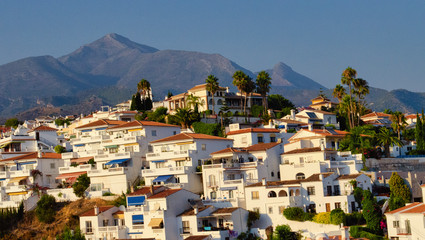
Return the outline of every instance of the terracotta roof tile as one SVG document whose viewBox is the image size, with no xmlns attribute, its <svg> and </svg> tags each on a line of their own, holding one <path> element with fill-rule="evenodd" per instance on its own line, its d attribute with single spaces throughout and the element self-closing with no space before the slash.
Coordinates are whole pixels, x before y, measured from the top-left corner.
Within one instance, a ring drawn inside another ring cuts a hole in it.
<svg viewBox="0 0 425 240">
<path fill-rule="evenodd" d="M 27 132 L 40 131 L 58 131 L 58 129 L 49 127 L 49 126 L 42 125 L 37 127 Z"/>
<path fill-rule="evenodd" d="M 153 195 L 149 197 L 148 198 L 148 199 L 165 198 L 173 194 L 182 190 L 183 189 L 167 189 L 165 190 L 160 192 Z"/>
<path fill-rule="evenodd" d="M 184 239 L 185 240 L 202 240 L 209 239 L 209 236 L 211 235 L 194 235 L 190 236 Z"/>
<path fill-rule="evenodd" d="M 189 209 L 185 211 L 179 215 L 177 216 L 191 216 L 195 215 L 195 213 L 194 209 Z M 199 213 L 213 206 L 206 206 L 198 208 L 198 213 Z"/>
<path fill-rule="evenodd" d="M 210 154 L 211 155 L 221 154 L 226 153 L 239 153 L 246 152 L 246 149 L 244 148 L 238 148 L 230 147 L 232 148 L 228 148 L 217 151 Z"/>
<path fill-rule="evenodd" d="M 96 216 L 95 213 L 94 208 L 93 208 L 89 210 L 80 215 L 80 217 L 89 216 Z M 108 210 L 114 207 L 115 206 L 102 206 L 98 207 L 99 209 L 99 214 Z"/>
<path fill-rule="evenodd" d="M 419 208 L 421 209 L 424 204 L 424 203 L 419 202 L 415 202 L 415 203 L 410 204 L 400 208 L 394 210 L 387 213 L 386 214 L 402 213 L 403 211 L 403 214 L 406 210 L 413 211 L 415 210 L 412 210 L 419 206 L 421 207 Z M 421 206 L 419 205 L 423 205 Z M 409 212 L 411 213 L 413 212 Z"/>
<path fill-rule="evenodd" d="M 109 127 L 108 130 L 111 129 L 132 128 L 137 127 L 149 126 L 162 127 L 179 127 L 180 129 L 180 126 L 168 124 L 158 122 L 150 121 L 142 121 L 136 120 L 131 122 L 130 122 L 115 126 Z"/>
<path fill-rule="evenodd" d="M 272 143 L 261 143 L 250 146 L 245 149 L 250 152 L 257 151 L 264 151 L 268 149 L 272 148 L 281 144 L 282 143 L 274 142 Z"/>
<path fill-rule="evenodd" d="M 272 128 L 244 128 L 246 129 L 242 129 L 228 132 L 227 135 L 232 135 L 244 133 L 248 133 L 252 132 L 257 133 L 279 133 L 280 131 L 276 129 Z"/>
<path fill-rule="evenodd" d="M 174 141 L 194 139 L 198 139 L 215 140 L 224 140 L 233 141 L 233 139 L 229 139 L 221 137 L 213 136 L 204 134 L 194 133 L 182 133 L 175 135 L 161 139 L 150 142 L 152 143 L 167 142 Z"/>
<path fill-rule="evenodd" d="M 101 119 L 78 127 L 76 129 L 86 128 L 90 128 L 104 126 L 119 125 L 127 123 L 127 122 L 116 120 Z"/>
<path fill-rule="evenodd" d="M 280 155 L 295 154 L 303 153 L 316 152 L 320 152 L 322 151 L 320 147 L 316 147 L 312 148 L 306 148 L 296 149 L 286 152 L 285 152 Z M 325 151 L 334 151 L 336 150 L 329 149 L 325 149 Z"/>
<path fill-rule="evenodd" d="M 138 189 L 133 192 L 128 194 L 129 196 L 140 195 L 145 195 L 151 192 L 150 187 L 143 187 L 139 189 Z M 161 186 L 154 186 L 154 192 L 159 189 L 163 187 Z"/>
<path fill-rule="evenodd" d="M 38 159 L 38 153 L 36 152 L 31 152 L 22 155 L 4 159 L 2 160 L 0 160 L 0 162 L 8 161 L 21 160 L 34 159 Z M 47 153 L 42 153 L 42 155 L 41 159 L 61 159 L 61 154 L 53 153 L 49 153 L 45 152 Z"/>
<path fill-rule="evenodd" d="M 362 118 L 375 117 L 389 117 L 392 115 L 381 112 L 373 112 L 362 116 L 361 115 L 361 120 Z"/>
<path fill-rule="evenodd" d="M 240 208 L 238 207 L 231 207 L 227 208 L 219 208 L 215 210 L 215 211 L 211 213 L 212 215 L 219 214 L 225 214 L 232 213 Z"/>
<path fill-rule="evenodd" d="M 352 179 L 354 179 L 360 176 L 361 175 L 363 174 L 349 174 L 347 175 L 341 175 L 337 178 L 335 179 L 337 180 Z"/>
</svg>

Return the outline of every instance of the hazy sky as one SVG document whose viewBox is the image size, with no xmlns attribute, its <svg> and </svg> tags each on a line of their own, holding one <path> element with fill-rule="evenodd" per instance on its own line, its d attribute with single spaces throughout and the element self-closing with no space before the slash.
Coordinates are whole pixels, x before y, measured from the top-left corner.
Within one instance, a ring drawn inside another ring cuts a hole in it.
<svg viewBox="0 0 425 240">
<path fill-rule="evenodd" d="M 49 55 L 57 57 L 70 53 L 82 45 L 89 43 L 109 33 L 117 33 L 139 43 L 162 49 L 187 50 L 221 54 L 245 68 L 255 71 L 272 68 L 277 62 L 284 62 L 295 70 L 330 88 L 340 82 L 341 72 L 348 66 L 355 68 L 360 76 L 369 81 L 371 86 L 389 89 L 403 88 L 414 91 L 425 91 L 425 0 L 395 1 L 344 1 L 340 0 L 284 1 L 238 1 L 234 0 L 214 1 L 109 1 L 105 0 L 93 1 L 82 0 L 64 1 L 50 0 L 32 1 L 1 0 L 0 5 L 0 65 L 30 56 Z"/>
</svg>

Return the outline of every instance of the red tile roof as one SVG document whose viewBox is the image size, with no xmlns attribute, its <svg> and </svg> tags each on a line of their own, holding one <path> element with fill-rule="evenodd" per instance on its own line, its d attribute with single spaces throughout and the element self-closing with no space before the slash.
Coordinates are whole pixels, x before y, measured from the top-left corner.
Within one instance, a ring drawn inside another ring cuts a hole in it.
<svg viewBox="0 0 425 240">
<path fill-rule="evenodd" d="M 242 129 L 228 132 L 227 135 L 232 135 L 244 133 L 248 133 L 252 132 L 257 133 L 279 133 L 280 131 L 276 129 L 272 128 L 244 128 L 246 129 Z"/>
<path fill-rule="evenodd" d="M 337 178 L 335 179 L 338 180 L 351 179 L 355 179 L 361 175 L 363 174 L 349 174 L 347 175 L 341 175 Z"/>
<path fill-rule="evenodd" d="M 185 240 L 204 240 L 209 239 L 209 236 L 211 235 L 194 235 L 190 236 L 184 239 Z"/>
<path fill-rule="evenodd" d="M 13 157 L 0 160 L 0 162 L 7 161 L 21 160 L 34 159 L 38 159 L 38 153 L 36 152 L 32 152 L 21 155 Z M 61 154 L 53 153 L 49 153 L 45 152 L 47 153 L 42 153 L 42 155 L 41 159 L 61 159 Z"/>
<path fill-rule="evenodd" d="M 285 152 L 280 155 L 295 154 L 303 153 L 316 152 L 320 152 L 322 151 L 320 147 L 316 147 L 312 148 L 306 148 L 296 149 L 286 152 Z M 331 149 L 327 148 L 329 149 L 325 149 L 325 151 L 336 151 Z"/>
<path fill-rule="evenodd" d="M 189 209 L 185 211 L 179 215 L 177 216 L 191 216 L 195 215 L 195 213 L 194 209 Z M 198 213 L 199 213 L 213 206 L 206 206 L 198 208 Z"/>
<path fill-rule="evenodd" d="M 338 130 L 333 130 L 336 134 L 333 133 L 325 129 L 312 129 L 314 130 L 309 131 L 311 130 L 305 130 L 308 131 L 325 136 L 344 136 L 348 134 L 349 134 L 349 132 Z"/>
<path fill-rule="evenodd" d="M 116 120 L 101 119 L 78 127 L 76 129 L 86 128 L 90 128 L 104 126 L 119 125 L 127 123 L 127 122 Z"/>
<path fill-rule="evenodd" d="M 183 189 L 167 189 L 165 190 L 160 192 L 153 195 L 147 198 L 150 199 L 165 198 L 173 194 L 182 190 Z"/>
<path fill-rule="evenodd" d="M 391 211 L 385 214 L 403 213 L 406 213 L 408 210 L 408 213 L 422 213 L 425 212 L 424 203 L 420 202 L 417 202 L 410 204 L 392 211 Z M 417 212 L 416 211 L 417 209 Z"/>
<path fill-rule="evenodd" d="M 64 179 L 74 177 L 76 178 L 83 174 L 85 174 L 88 172 L 86 171 L 82 171 L 80 172 L 67 173 L 61 174 L 60 175 L 55 178 L 57 179 Z"/>
<path fill-rule="evenodd" d="M 250 152 L 257 151 L 264 151 L 268 149 L 272 148 L 282 143 L 274 142 L 272 143 L 260 143 L 247 147 L 246 150 Z"/>
<path fill-rule="evenodd" d="M 165 127 L 179 127 L 180 129 L 180 126 L 169 124 L 162 123 L 158 122 L 150 121 L 142 121 L 137 120 L 130 122 L 126 123 L 116 126 L 109 127 L 108 129 L 115 129 L 128 128 L 141 127 L 146 126 Z"/>
<path fill-rule="evenodd" d="M 81 214 L 80 217 L 89 216 L 96 216 L 95 213 L 95 212 L 94 208 L 91 209 Z M 110 206 L 102 206 L 98 207 L 99 209 L 99 214 L 108 210 L 114 207 L 115 206 L 108 205 Z"/>
<path fill-rule="evenodd" d="M 139 189 L 138 189 L 133 192 L 128 194 L 129 196 L 140 195 L 145 195 L 149 193 L 150 193 L 151 190 L 150 187 L 143 187 Z M 163 187 L 161 186 L 154 186 L 154 192 L 159 189 Z"/>
<path fill-rule="evenodd" d="M 233 139 L 229 139 L 221 137 L 213 136 L 204 134 L 194 133 L 181 133 L 176 135 L 153 141 L 150 143 L 168 142 L 172 141 L 187 140 L 199 139 L 212 140 L 224 140 L 233 141 Z"/>
<path fill-rule="evenodd" d="M 326 173 L 314 174 L 309 177 L 305 179 L 290 180 L 280 181 L 268 181 L 266 182 L 266 186 L 275 186 L 288 185 L 299 184 L 303 182 L 314 182 L 323 181 L 320 179 L 320 175 L 322 175 L 322 179 L 323 179 L 330 176 L 335 173 L 329 172 Z M 248 187 L 254 187 L 263 186 L 262 182 L 258 182 L 247 186 Z"/>
<path fill-rule="evenodd" d="M 210 214 L 213 214 L 211 215 L 218 214 L 225 214 L 232 213 L 240 208 L 238 207 L 229 207 L 227 208 L 219 208 Z"/>
<path fill-rule="evenodd" d="M 239 153 L 246 152 L 246 149 L 244 148 L 238 148 L 230 147 L 232 148 L 228 148 L 217 151 L 210 154 L 211 155 L 219 154 L 228 153 Z"/>
<path fill-rule="evenodd" d="M 361 116 L 361 119 L 371 117 L 378 117 L 376 118 L 383 117 L 390 117 L 391 115 L 392 114 L 388 114 L 381 112 L 374 112 Z"/>
<path fill-rule="evenodd" d="M 27 132 L 40 131 L 58 131 L 58 129 L 49 127 L 44 125 L 42 125 L 37 127 Z"/>
</svg>

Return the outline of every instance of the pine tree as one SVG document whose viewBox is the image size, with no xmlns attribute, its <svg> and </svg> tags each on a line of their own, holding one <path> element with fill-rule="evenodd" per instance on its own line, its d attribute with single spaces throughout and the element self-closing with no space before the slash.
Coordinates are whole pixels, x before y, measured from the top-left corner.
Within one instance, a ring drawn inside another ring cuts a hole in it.
<svg viewBox="0 0 425 240">
<path fill-rule="evenodd" d="M 140 111 L 144 110 L 143 109 L 143 105 L 140 94 L 138 91 L 135 95 L 135 110 Z"/>
<path fill-rule="evenodd" d="M 417 144 L 416 150 L 418 151 L 422 151 L 425 150 L 424 143 L 424 121 L 420 117 L 418 113 L 417 114 L 417 118 L 415 132 L 415 136 Z"/>
</svg>

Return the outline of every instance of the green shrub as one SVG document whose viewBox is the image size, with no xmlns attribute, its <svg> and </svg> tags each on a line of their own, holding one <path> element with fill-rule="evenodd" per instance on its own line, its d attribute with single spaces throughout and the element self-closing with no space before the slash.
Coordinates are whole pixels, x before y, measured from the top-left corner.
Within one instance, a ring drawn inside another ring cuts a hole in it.
<svg viewBox="0 0 425 240">
<path fill-rule="evenodd" d="M 330 220 L 331 224 L 338 225 L 342 223 L 346 224 L 345 223 L 345 216 L 346 218 L 344 211 L 340 209 L 335 209 L 331 211 L 330 216 Z"/>
<path fill-rule="evenodd" d="M 255 211 L 249 211 L 248 213 L 247 226 L 250 230 L 251 227 L 254 223 L 255 222 L 259 219 L 260 219 L 260 215 L 259 212 Z"/>
<path fill-rule="evenodd" d="M 54 221 L 55 213 L 54 206 L 55 208 L 56 202 L 55 197 L 45 194 L 40 199 L 37 203 L 37 206 L 35 212 L 37 217 L 39 221 L 46 223 L 51 223 Z"/>
<path fill-rule="evenodd" d="M 364 225 L 366 223 L 365 219 L 364 219 L 362 214 L 358 212 L 354 212 L 350 214 L 346 214 L 346 224 L 347 226 L 360 225 Z"/>
<path fill-rule="evenodd" d="M 312 213 L 310 213 L 304 212 L 302 219 L 302 221 L 312 221 L 314 217 L 316 214 Z"/>
<path fill-rule="evenodd" d="M 105 192 L 101 195 L 104 196 L 114 196 L 116 195 L 110 192 Z"/>
<path fill-rule="evenodd" d="M 220 124 L 208 124 L 201 122 L 196 122 L 192 124 L 193 130 L 194 128 L 195 133 L 200 133 L 215 136 L 223 136 L 222 130 Z"/>
<path fill-rule="evenodd" d="M 118 207 L 122 205 L 126 207 L 127 207 L 126 194 L 122 193 L 119 197 L 114 200 L 113 205 Z"/>
<path fill-rule="evenodd" d="M 288 207 L 290 208 L 286 208 L 283 212 L 283 216 L 284 215 L 286 219 L 291 220 L 299 221 L 303 221 L 304 216 L 304 212 L 303 209 L 296 207 Z"/>
<path fill-rule="evenodd" d="M 313 218 L 313 222 L 324 224 L 328 224 L 332 223 L 330 221 L 330 214 L 332 213 L 328 212 L 323 212 L 316 214 Z"/>
<path fill-rule="evenodd" d="M 59 154 L 60 154 L 66 151 L 66 148 L 60 145 L 56 145 L 58 146 L 55 146 L 54 151 Z"/>
<path fill-rule="evenodd" d="M 251 108 L 251 115 L 254 117 L 258 117 L 264 112 L 264 108 L 263 106 L 253 105 Z"/>
<path fill-rule="evenodd" d="M 86 175 L 88 174 L 83 174 L 78 177 L 76 182 L 72 185 L 75 194 L 79 197 L 84 197 L 85 190 L 90 186 L 90 178 Z"/>
</svg>

